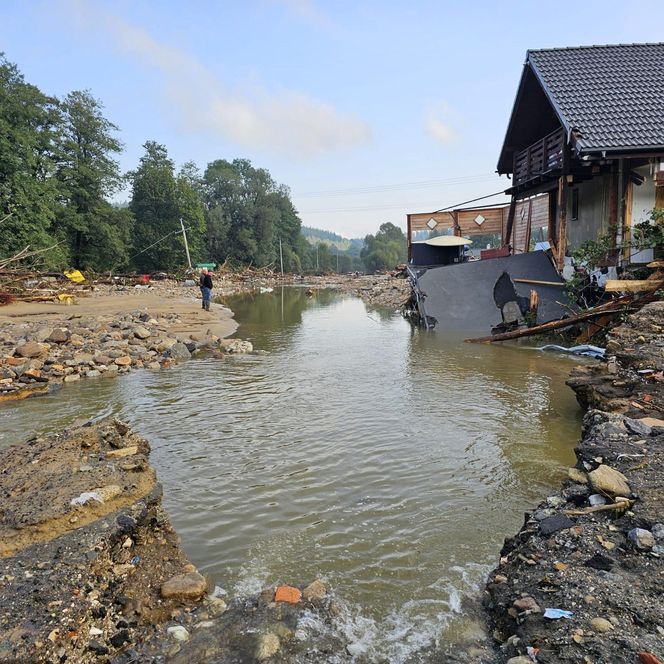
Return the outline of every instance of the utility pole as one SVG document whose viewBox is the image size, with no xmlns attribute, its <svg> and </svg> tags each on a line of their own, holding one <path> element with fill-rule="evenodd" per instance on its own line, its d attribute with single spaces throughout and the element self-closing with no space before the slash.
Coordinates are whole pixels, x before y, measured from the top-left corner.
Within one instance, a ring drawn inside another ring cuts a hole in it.
<svg viewBox="0 0 664 664">
<path fill-rule="evenodd" d="M 280 262 L 281 272 L 282 278 L 284 274 L 283 263 L 282 243 L 281 238 L 279 238 L 279 239 L 279 244 Z"/>
<path fill-rule="evenodd" d="M 339 251 L 337 247 L 336 258 L 336 272 L 339 273 Z"/>
<path fill-rule="evenodd" d="M 317 243 L 316 246 L 316 266 L 317 272 L 319 269 L 319 243 Z"/>
<path fill-rule="evenodd" d="M 189 269 L 191 270 L 192 266 L 189 249 L 186 233 L 184 225 L 182 218 L 180 218 L 180 222 L 183 236 L 186 254 Z"/>
</svg>

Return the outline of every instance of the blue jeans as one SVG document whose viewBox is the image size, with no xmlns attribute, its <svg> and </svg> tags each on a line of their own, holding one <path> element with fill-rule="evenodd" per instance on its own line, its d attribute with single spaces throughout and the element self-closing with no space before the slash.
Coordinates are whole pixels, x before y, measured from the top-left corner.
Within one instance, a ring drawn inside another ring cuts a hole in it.
<svg viewBox="0 0 664 664">
<path fill-rule="evenodd" d="M 202 298 L 204 303 L 208 303 L 210 302 L 211 298 L 212 289 L 211 289 L 207 287 L 201 287 L 202 294 Z"/>
</svg>

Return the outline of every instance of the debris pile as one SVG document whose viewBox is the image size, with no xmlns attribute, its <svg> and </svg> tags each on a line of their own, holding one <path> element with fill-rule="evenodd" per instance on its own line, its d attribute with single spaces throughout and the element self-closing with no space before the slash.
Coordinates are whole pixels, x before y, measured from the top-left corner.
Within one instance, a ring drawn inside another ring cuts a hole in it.
<svg viewBox="0 0 664 664">
<path fill-rule="evenodd" d="M 607 349 L 613 356 L 608 363 L 575 370 L 569 384 L 575 389 L 581 405 L 593 408 L 585 415 L 582 440 L 576 449 L 577 464 L 569 469 L 561 493 L 550 497 L 527 515 L 520 533 L 504 542 L 499 565 L 490 576 L 486 588 L 485 604 L 498 647 L 498 662 L 584 662 L 588 664 L 607 662 L 661 661 L 664 656 L 664 603 L 661 588 L 664 566 L 664 428 L 662 371 L 664 367 L 664 301 L 648 304 L 610 333 Z"/>
</svg>

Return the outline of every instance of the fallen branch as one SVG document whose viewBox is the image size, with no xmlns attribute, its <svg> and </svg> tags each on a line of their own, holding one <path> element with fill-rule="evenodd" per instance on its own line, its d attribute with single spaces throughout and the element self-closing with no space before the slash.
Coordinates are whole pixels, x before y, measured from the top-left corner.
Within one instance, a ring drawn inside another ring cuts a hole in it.
<svg viewBox="0 0 664 664">
<path fill-rule="evenodd" d="M 613 511 L 629 509 L 634 505 L 635 501 L 631 500 L 625 500 L 610 504 L 594 506 L 579 509 L 563 510 L 563 513 L 569 516 L 580 516 L 592 513 L 609 511 Z"/>
</svg>

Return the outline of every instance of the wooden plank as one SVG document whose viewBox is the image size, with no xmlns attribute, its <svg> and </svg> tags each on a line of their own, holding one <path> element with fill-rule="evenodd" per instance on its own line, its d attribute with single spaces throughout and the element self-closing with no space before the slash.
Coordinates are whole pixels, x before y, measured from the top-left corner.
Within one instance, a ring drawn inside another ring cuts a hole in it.
<svg viewBox="0 0 664 664">
<path fill-rule="evenodd" d="M 587 327 L 575 340 L 575 344 L 578 345 L 587 343 L 593 336 L 603 330 L 613 319 L 614 315 L 612 312 L 601 317 L 597 320 L 590 322 Z"/>
<path fill-rule="evenodd" d="M 538 280 L 522 278 L 513 278 L 512 281 L 516 283 L 523 283 L 535 285 L 551 286 L 560 287 L 565 287 L 567 284 L 564 282 L 559 282 Z"/>
<path fill-rule="evenodd" d="M 566 238 L 567 220 L 567 202 L 568 184 L 565 176 L 559 177 L 558 200 L 558 207 L 557 211 L 558 215 L 558 234 L 555 258 L 558 270 L 562 270 L 564 265 L 564 261 L 567 242 Z"/>
<path fill-rule="evenodd" d="M 664 269 L 664 260 L 656 260 L 649 263 L 648 263 L 646 267 L 653 269 Z"/>
<path fill-rule="evenodd" d="M 618 292 L 635 293 L 653 291 L 657 289 L 664 281 L 650 280 L 607 280 L 605 287 L 606 292 Z"/>
</svg>

